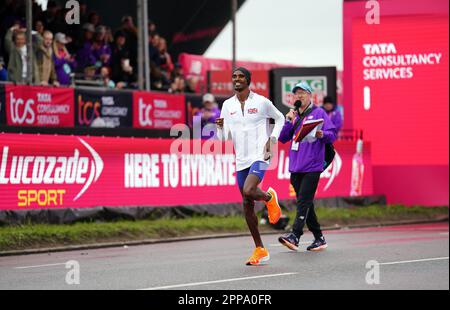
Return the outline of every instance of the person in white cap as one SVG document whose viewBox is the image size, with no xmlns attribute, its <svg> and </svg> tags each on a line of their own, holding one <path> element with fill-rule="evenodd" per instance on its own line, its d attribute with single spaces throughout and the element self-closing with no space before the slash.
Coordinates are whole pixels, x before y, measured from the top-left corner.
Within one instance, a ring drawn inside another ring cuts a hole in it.
<svg viewBox="0 0 450 310">
<path fill-rule="evenodd" d="M 55 69 L 58 81 L 62 85 L 71 85 L 71 74 L 75 66 L 75 62 L 74 57 L 70 55 L 65 45 L 70 42 L 66 37 L 66 35 L 62 33 L 56 33 L 55 38 L 53 44 L 53 60 L 55 65 Z"/>
<path fill-rule="evenodd" d="M 215 120 L 220 117 L 221 112 L 215 100 L 214 95 L 208 93 L 203 96 L 202 100 L 203 106 L 200 110 L 195 113 L 194 118 L 194 122 L 193 122 L 196 127 L 200 126 L 201 130 L 201 138 L 205 140 L 214 137 L 214 130 L 210 130 L 204 128 L 209 124 L 215 124 Z M 212 129 L 214 128 L 212 125 Z"/>
</svg>

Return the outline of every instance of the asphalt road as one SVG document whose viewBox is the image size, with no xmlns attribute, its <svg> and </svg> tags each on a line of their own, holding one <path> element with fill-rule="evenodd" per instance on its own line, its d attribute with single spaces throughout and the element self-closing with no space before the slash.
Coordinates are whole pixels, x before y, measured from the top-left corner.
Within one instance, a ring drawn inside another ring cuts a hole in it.
<svg viewBox="0 0 450 310">
<path fill-rule="evenodd" d="M 250 237 L 215 239 L 126 247 L 7 257 L 0 257 L 0 289 L 63 289 L 123 289 L 130 290 L 143 289 L 216 290 L 287 290 L 330 289 L 361 290 L 394 289 L 449 289 L 449 223 L 330 231 L 325 234 L 329 247 L 323 252 L 314 253 L 305 251 L 313 236 L 308 232 L 303 236 L 300 252 L 293 252 L 278 244 L 276 235 L 264 235 L 263 240 L 270 251 L 271 259 L 268 265 L 253 267 L 245 266 L 244 262 L 251 253 L 253 245 Z M 76 261 L 75 265 L 65 266 L 68 261 Z M 79 284 L 67 284 L 79 279 Z M 79 273 L 75 270 L 78 263 Z"/>
</svg>

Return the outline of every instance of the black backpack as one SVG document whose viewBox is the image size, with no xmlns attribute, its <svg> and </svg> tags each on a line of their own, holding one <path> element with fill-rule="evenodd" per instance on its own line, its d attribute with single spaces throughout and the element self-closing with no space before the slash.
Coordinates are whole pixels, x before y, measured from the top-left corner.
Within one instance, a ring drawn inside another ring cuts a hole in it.
<svg viewBox="0 0 450 310">
<path fill-rule="evenodd" d="M 335 156 L 336 152 L 332 143 L 329 143 L 325 144 L 325 156 L 324 169 L 325 171 L 332 162 Z"/>
</svg>

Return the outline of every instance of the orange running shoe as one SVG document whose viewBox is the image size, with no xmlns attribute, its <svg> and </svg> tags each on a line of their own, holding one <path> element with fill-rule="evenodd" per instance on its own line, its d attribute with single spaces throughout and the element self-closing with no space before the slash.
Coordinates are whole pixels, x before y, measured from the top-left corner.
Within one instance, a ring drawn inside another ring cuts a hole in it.
<svg viewBox="0 0 450 310">
<path fill-rule="evenodd" d="M 260 247 L 257 247 L 254 251 L 251 257 L 247 260 L 246 265 L 254 265 L 252 266 L 263 265 L 261 264 L 270 260 L 270 256 L 268 250 L 264 248 Z"/>
<path fill-rule="evenodd" d="M 273 197 L 267 202 L 265 202 L 268 212 L 269 221 L 272 225 L 273 224 L 277 223 L 281 216 L 281 209 L 278 202 L 277 194 L 273 188 L 269 187 L 269 188 L 267 192 Z"/>
</svg>

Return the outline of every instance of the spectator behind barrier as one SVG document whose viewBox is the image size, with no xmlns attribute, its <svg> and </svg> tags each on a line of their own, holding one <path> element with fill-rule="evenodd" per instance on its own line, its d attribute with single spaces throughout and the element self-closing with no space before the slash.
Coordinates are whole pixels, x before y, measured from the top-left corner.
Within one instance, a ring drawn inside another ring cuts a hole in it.
<svg viewBox="0 0 450 310">
<path fill-rule="evenodd" d="M 65 16 L 68 11 L 59 1 L 49 0 L 46 12 L 35 1 L 33 4 L 34 28 L 39 35 L 34 37 L 34 42 L 43 37 L 45 30 L 64 35 L 66 43 L 61 43 L 57 53 L 46 48 L 41 48 L 40 42 L 33 47 L 33 51 L 37 56 L 34 72 L 38 75 L 33 77 L 33 84 L 40 83 L 42 77 L 44 85 L 56 82 L 63 81 L 63 85 L 69 85 L 73 79 L 75 69 L 81 79 L 85 68 L 95 64 L 97 77 L 99 77 L 101 68 L 108 67 L 108 78 L 116 82 L 116 88 L 137 88 L 137 35 L 138 31 L 131 16 L 124 16 L 121 21 L 121 37 L 125 36 L 125 45 L 118 48 L 117 41 L 112 38 L 111 30 L 107 27 L 101 25 L 101 16 L 95 12 L 88 12 L 88 8 L 85 2 L 80 3 L 80 25 L 68 25 L 65 20 Z M 151 81 L 151 89 L 176 93 L 192 92 L 196 87 L 196 80 L 185 80 L 181 67 L 174 65 L 167 47 L 167 41 L 158 35 L 156 25 L 153 21 L 149 20 L 147 25 L 149 33 L 149 39 L 148 43 L 150 55 Z M 25 19 L 24 13 L 25 5 L 24 1 L 8 1 L 1 12 L 0 38 L 4 41 L 6 30 L 12 24 L 16 25 L 13 32 L 24 31 Z M 22 48 L 22 53 L 13 53 L 12 61 L 14 65 L 8 73 L 10 79 L 15 82 L 24 83 L 26 74 L 26 63 L 21 62 L 22 56 L 26 56 L 26 48 Z M 56 75 L 56 81 L 51 71 L 48 56 L 51 51 Z M 9 66 L 9 52 L 1 55 Z M 18 45 L 25 37 L 18 34 Z M 102 80 L 98 78 L 94 81 L 102 85 Z M 56 35 L 54 35 L 53 45 L 57 44 Z M 69 55 L 76 55 L 76 63 Z M 77 83 L 83 84 L 83 80 L 77 79 Z"/>
<path fill-rule="evenodd" d="M 45 28 L 53 33 L 60 31 L 60 29 L 57 29 L 57 22 L 58 12 L 60 9 L 57 4 L 55 0 L 50 0 L 47 5 L 47 9 L 46 11 L 42 13 L 42 15 L 41 19 L 43 20 Z"/>
<path fill-rule="evenodd" d="M 93 65 L 89 65 L 85 67 L 83 71 L 84 75 L 84 80 L 89 81 L 94 81 L 96 78 L 96 67 Z"/>
<path fill-rule="evenodd" d="M 149 53 L 150 61 L 153 62 L 156 66 L 160 67 L 161 63 L 159 47 L 161 37 L 160 37 L 158 33 L 154 32 L 150 33 L 149 34 Z"/>
<path fill-rule="evenodd" d="M 76 57 L 78 65 L 77 70 L 77 72 L 82 72 L 83 69 L 86 64 L 81 56 L 83 55 L 83 51 L 85 50 L 89 51 L 91 47 L 95 32 L 95 28 L 92 24 L 88 23 L 84 23 L 81 28 L 81 32 L 73 47 L 75 50 Z"/>
<path fill-rule="evenodd" d="M 337 108 L 337 104 L 333 99 L 331 96 L 326 96 L 323 101 L 323 103 L 322 107 L 325 111 L 332 122 L 335 125 L 336 129 L 336 133 L 339 133 L 343 125 L 342 116 L 340 112 Z"/>
<path fill-rule="evenodd" d="M 81 45 L 76 54 L 77 64 L 77 72 L 82 72 L 86 66 L 90 65 L 95 63 L 95 59 L 92 53 L 92 48 L 95 32 L 95 27 L 89 23 L 85 23 L 82 28 L 83 30 L 83 37 Z"/>
<path fill-rule="evenodd" d="M 184 78 L 180 76 L 176 77 L 175 77 L 171 84 L 169 89 L 168 92 L 170 93 L 177 94 L 181 94 L 185 93 L 186 89 L 186 82 Z"/>
<path fill-rule="evenodd" d="M 221 112 L 216 102 L 215 103 L 215 98 L 212 94 L 208 93 L 203 96 L 203 106 L 200 110 L 195 113 L 194 118 L 194 124 L 195 128 L 201 127 L 202 131 L 201 136 L 202 139 L 208 139 L 214 136 L 214 132 L 203 133 L 203 129 L 209 124 L 212 124 L 210 128 L 215 129 L 215 120 L 220 117 Z"/>
<path fill-rule="evenodd" d="M 115 35 L 115 42 L 112 51 L 112 78 L 117 84 L 117 88 L 130 88 L 135 86 L 136 78 L 135 74 L 134 69 L 130 64 L 130 52 L 126 45 L 126 36 L 124 32 L 119 30 Z"/>
<path fill-rule="evenodd" d="M 134 24 L 133 19 L 132 17 L 127 15 L 127 16 L 122 17 L 121 26 L 120 31 L 121 29 L 124 33 L 126 37 L 126 47 L 130 52 L 130 57 L 131 65 L 133 68 L 137 68 L 137 49 L 138 39 L 137 35 L 138 31 L 137 27 Z"/>
<path fill-rule="evenodd" d="M 66 37 L 63 33 L 56 33 L 55 38 L 53 44 L 53 59 L 56 73 L 58 81 L 61 85 L 71 85 L 72 73 L 76 65 L 74 57 L 70 55 L 65 46 L 69 42 Z"/>
<path fill-rule="evenodd" d="M 107 34 L 107 28 L 104 26 L 98 26 L 96 29 L 94 43 L 93 41 L 91 52 L 94 60 L 99 73 L 101 67 L 105 66 L 109 67 L 111 64 L 111 54 L 112 56 L 111 48 L 107 40 L 108 39 Z"/>
<path fill-rule="evenodd" d="M 5 65 L 3 57 L 0 57 L 0 81 L 8 81 L 8 73 L 6 68 Z"/>
<path fill-rule="evenodd" d="M 37 33 L 43 37 L 44 37 L 44 33 L 45 29 L 43 21 L 38 19 L 38 20 L 35 21 L 34 25 L 34 29 Z"/>
<path fill-rule="evenodd" d="M 53 58 L 53 47 L 52 49 L 53 41 L 53 34 L 49 31 L 43 31 L 43 40 L 41 45 L 37 47 L 36 56 L 36 60 L 38 64 L 39 72 L 39 77 L 42 85 L 46 86 L 52 84 L 55 86 L 59 86 L 59 83 L 57 79 Z"/>
<path fill-rule="evenodd" d="M 5 48 L 9 56 L 8 69 L 9 80 L 15 83 L 22 84 L 26 82 L 27 74 L 27 52 L 28 54 L 26 43 L 26 28 L 21 28 L 17 24 L 9 29 L 5 37 Z M 33 83 L 38 84 L 40 83 L 38 67 L 36 61 L 36 57 L 33 57 Z M 38 36 L 36 44 L 40 45 L 41 39 Z M 33 46 L 33 50 L 36 50 L 36 46 Z"/>
<path fill-rule="evenodd" d="M 176 79 L 174 78 L 179 76 L 183 77 L 184 75 L 183 69 L 181 64 L 177 62 L 174 67 L 174 71 L 173 69 L 171 76 L 171 80 L 172 80 Z"/>
<path fill-rule="evenodd" d="M 158 46 L 159 56 L 159 62 L 161 70 L 167 80 L 169 80 L 171 76 L 172 72 L 174 68 L 174 64 L 173 63 L 170 55 L 167 50 L 167 43 L 166 39 L 162 38 L 160 38 Z"/>
<path fill-rule="evenodd" d="M 114 89 L 116 86 L 115 82 L 114 81 L 110 79 L 110 69 L 107 67 L 102 67 L 100 71 L 100 76 L 102 81 L 102 85 L 105 87 Z"/>
<path fill-rule="evenodd" d="M 96 27 L 100 26 L 101 19 L 99 14 L 97 12 L 93 11 L 88 14 L 88 23 L 92 24 L 95 28 Z"/>
</svg>

